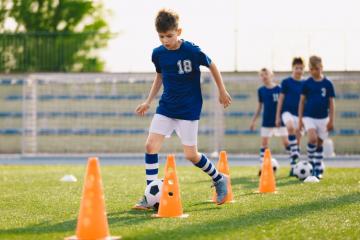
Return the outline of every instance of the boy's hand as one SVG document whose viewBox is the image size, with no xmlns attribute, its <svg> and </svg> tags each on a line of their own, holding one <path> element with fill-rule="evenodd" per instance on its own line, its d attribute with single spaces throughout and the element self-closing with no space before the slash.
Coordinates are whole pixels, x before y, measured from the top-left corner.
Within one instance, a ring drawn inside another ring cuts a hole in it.
<svg viewBox="0 0 360 240">
<path fill-rule="evenodd" d="M 281 126 L 281 122 L 280 118 L 276 117 L 276 119 L 275 123 L 276 127 L 280 127 Z"/>
<path fill-rule="evenodd" d="M 149 103 L 145 101 L 146 102 L 144 102 L 141 104 L 137 106 L 136 110 L 135 110 L 138 115 L 143 116 L 144 116 L 147 111 L 150 107 L 150 104 Z"/>
<path fill-rule="evenodd" d="M 250 130 L 253 131 L 255 130 L 255 122 L 251 122 L 250 126 Z"/>
<path fill-rule="evenodd" d="M 224 108 L 228 107 L 231 103 L 232 100 L 230 95 L 229 94 L 226 90 L 222 90 L 224 91 L 220 91 L 219 95 L 219 99 L 220 105 L 221 103 L 224 107 Z"/>
<path fill-rule="evenodd" d="M 333 121 L 329 121 L 327 124 L 327 130 L 330 131 L 334 130 L 334 125 Z"/>
</svg>

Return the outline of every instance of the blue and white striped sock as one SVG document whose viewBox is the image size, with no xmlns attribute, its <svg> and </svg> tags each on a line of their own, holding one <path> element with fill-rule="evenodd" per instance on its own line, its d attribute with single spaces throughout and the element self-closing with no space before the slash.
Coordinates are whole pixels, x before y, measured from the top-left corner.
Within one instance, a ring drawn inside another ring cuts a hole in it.
<svg viewBox="0 0 360 240">
<path fill-rule="evenodd" d="M 318 146 L 316 149 L 314 160 L 315 169 L 321 174 L 323 173 L 323 168 L 322 164 L 323 158 L 323 148 L 322 146 Z"/>
<path fill-rule="evenodd" d="M 218 171 L 214 165 L 204 154 L 201 154 L 201 158 L 199 162 L 195 164 L 194 165 L 201 169 L 211 177 L 214 182 L 217 182 L 222 179 L 222 175 L 220 175 Z"/>
<path fill-rule="evenodd" d="M 290 135 L 288 136 L 290 151 L 290 156 L 293 162 L 294 162 L 298 159 L 300 154 L 299 153 L 299 149 L 296 137 L 295 135 Z"/>
<path fill-rule="evenodd" d="M 314 161 L 316 149 L 316 145 L 309 143 L 307 145 L 307 152 L 308 158 L 310 163 L 314 166 Z"/>
<path fill-rule="evenodd" d="M 153 180 L 159 179 L 158 178 L 158 170 L 159 166 L 158 159 L 158 154 L 147 154 L 146 152 L 145 156 L 145 160 L 146 176 L 146 181 L 148 186 Z"/>
<path fill-rule="evenodd" d="M 260 158 L 260 163 L 264 162 L 263 161 L 264 155 L 266 148 L 262 148 L 264 147 L 260 148 L 260 154 L 259 152 Z"/>
</svg>

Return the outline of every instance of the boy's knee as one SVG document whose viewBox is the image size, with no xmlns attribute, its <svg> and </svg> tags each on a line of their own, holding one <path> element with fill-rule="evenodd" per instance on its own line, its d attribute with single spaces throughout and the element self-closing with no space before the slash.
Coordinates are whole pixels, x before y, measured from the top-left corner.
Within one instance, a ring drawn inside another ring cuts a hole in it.
<svg viewBox="0 0 360 240">
<path fill-rule="evenodd" d="M 151 154 L 157 153 L 156 152 L 156 143 L 155 145 L 154 141 L 148 140 L 147 142 L 146 140 L 145 147 L 146 153 Z"/>
<path fill-rule="evenodd" d="M 288 124 L 287 129 L 289 133 L 289 134 L 294 135 L 296 132 L 295 128 L 291 125 L 289 125 Z"/>
<path fill-rule="evenodd" d="M 185 152 L 184 155 L 185 153 L 185 158 L 188 160 L 192 162 L 197 162 L 199 159 L 199 154 L 196 152 Z"/>
</svg>

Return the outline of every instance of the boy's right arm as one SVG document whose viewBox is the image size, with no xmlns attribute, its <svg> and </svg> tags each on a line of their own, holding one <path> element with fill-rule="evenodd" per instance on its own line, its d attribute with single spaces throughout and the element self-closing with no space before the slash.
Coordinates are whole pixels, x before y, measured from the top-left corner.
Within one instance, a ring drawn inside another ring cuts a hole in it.
<svg viewBox="0 0 360 240">
<path fill-rule="evenodd" d="M 303 117 L 304 107 L 305 99 L 305 95 L 301 94 L 300 100 L 298 108 L 298 130 L 301 131 L 303 127 Z"/>
<path fill-rule="evenodd" d="M 258 102 L 258 105 L 255 113 L 250 125 L 250 130 L 253 131 L 255 130 L 255 124 L 257 119 L 260 114 L 262 106 L 262 103 L 260 102 Z"/>
<path fill-rule="evenodd" d="M 276 127 L 280 127 L 281 123 L 281 112 L 284 98 L 284 94 L 282 93 L 280 93 L 278 100 L 277 106 L 276 117 L 276 123 L 275 121 Z"/>
<path fill-rule="evenodd" d="M 144 102 L 137 106 L 136 110 L 135 110 L 138 115 L 143 116 L 144 116 L 147 111 L 150 107 L 152 101 L 155 97 L 159 91 L 162 85 L 162 77 L 161 73 L 156 73 L 155 78 L 152 85 L 150 92 L 147 98 Z"/>
</svg>

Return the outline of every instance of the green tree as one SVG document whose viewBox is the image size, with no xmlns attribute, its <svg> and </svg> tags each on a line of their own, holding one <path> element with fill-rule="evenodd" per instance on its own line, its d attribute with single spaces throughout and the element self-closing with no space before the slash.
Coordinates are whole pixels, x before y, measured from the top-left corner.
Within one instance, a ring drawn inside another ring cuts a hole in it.
<svg viewBox="0 0 360 240">
<path fill-rule="evenodd" d="M 0 0 L 0 21 L 0 31 L 3 31 L 0 36 L 0 71 L 24 71 L 28 72 L 37 71 L 99 71 L 103 70 L 104 62 L 100 60 L 96 51 L 106 46 L 108 41 L 111 37 L 108 25 L 104 18 L 105 12 L 101 1 L 67 0 Z M 12 18 L 16 24 L 14 32 L 4 32 L 4 23 L 7 18 Z"/>
</svg>

